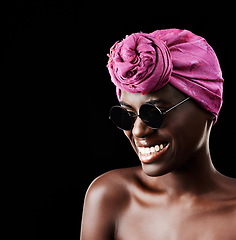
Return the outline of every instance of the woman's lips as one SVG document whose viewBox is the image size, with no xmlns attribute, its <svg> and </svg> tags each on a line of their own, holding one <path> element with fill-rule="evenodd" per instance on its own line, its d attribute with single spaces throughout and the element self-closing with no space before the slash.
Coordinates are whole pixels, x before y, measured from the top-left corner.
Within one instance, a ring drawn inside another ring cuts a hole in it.
<svg viewBox="0 0 236 240">
<path fill-rule="evenodd" d="M 150 147 L 138 147 L 138 150 L 140 161 L 144 163 L 149 163 L 153 162 L 156 158 L 160 157 L 168 148 L 169 147 L 169 143 L 164 143 Z"/>
</svg>

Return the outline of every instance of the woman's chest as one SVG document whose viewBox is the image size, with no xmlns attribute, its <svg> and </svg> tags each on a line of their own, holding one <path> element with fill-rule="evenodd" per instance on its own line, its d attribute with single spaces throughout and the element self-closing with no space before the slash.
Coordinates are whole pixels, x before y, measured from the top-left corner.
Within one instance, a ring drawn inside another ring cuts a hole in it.
<svg viewBox="0 0 236 240">
<path fill-rule="evenodd" d="M 208 209 L 196 208 L 192 209 L 188 207 L 184 208 L 175 208 L 166 206 L 154 207 L 131 205 L 120 216 L 117 220 L 115 240 L 142 240 L 146 239 L 151 240 L 223 240 L 236 240 L 236 218 L 232 212 L 228 211 L 219 211 Z"/>
</svg>

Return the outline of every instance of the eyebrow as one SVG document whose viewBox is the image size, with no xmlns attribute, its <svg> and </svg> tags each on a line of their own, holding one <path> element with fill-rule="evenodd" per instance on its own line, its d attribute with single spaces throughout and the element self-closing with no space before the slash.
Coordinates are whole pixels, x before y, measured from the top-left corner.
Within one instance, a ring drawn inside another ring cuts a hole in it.
<svg viewBox="0 0 236 240">
<path fill-rule="evenodd" d="M 169 102 L 165 100 L 161 99 L 153 99 L 155 100 L 151 100 L 144 103 L 144 104 L 146 103 L 155 104 L 153 105 L 161 103 L 166 104 L 170 103 Z M 120 105 L 123 105 L 129 108 L 134 109 L 133 107 L 126 103 L 122 101 L 120 101 Z"/>
<path fill-rule="evenodd" d="M 120 101 L 120 105 L 124 105 L 125 106 L 133 109 L 133 107 L 126 103 L 122 101 Z"/>
<path fill-rule="evenodd" d="M 145 103 L 156 104 L 160 104 L 158 103 L 167 104 L 169 103 L 167 100 L 161 99 L 153 99 L 155 100 L 151 100 Z"/>
</svg>

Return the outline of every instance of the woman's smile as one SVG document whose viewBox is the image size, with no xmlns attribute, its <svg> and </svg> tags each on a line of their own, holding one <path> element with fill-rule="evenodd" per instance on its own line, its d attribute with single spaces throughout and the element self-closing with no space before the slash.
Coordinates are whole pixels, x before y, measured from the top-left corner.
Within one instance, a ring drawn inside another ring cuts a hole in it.
<svg viewBox="0 0 236 240">
<path fill-rule="evenodd" d="M 158 161 L 161 156 L 168 150 L 170 144 L 168 143 L 162 143 L 154 146 L 148 147 L 138 147 L 138 154 L 139 158 L 142 163 L 149 163 Z"/>
</svg>

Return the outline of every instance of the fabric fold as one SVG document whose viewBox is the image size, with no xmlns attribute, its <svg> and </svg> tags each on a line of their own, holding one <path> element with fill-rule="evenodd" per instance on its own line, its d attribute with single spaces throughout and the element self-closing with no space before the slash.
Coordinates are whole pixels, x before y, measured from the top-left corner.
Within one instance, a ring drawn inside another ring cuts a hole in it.
<svg viewBox="0 0 236 240">
<path fill-rule="evenodd" d="M 140 93 L 144 94 L 156 91 L 162 88 L 169 83 L 193 99 L 205 109 L 213 114 L 217 118 L 223 101 L 222 97 L 223 93 L 223 78 L 219 62 L 214 51 L 204 38 L 198 36 L 187 30 L 173 29 L 167 29 L 163 30 L 158 30 L 148 34 L 144 33 L 135 33 L 128 36 L 120 42 L 116 42 L 110 50 L 108 65 L 107 65 L 112 81 L 116 85 L 118 100 L 120 97 L 120 90 L 133 93 Z"/>
</svg>

